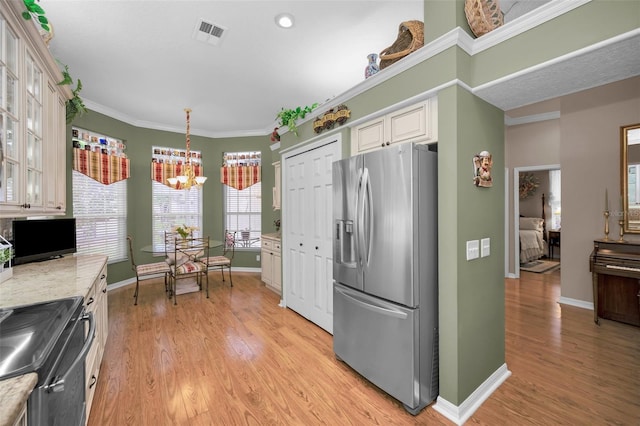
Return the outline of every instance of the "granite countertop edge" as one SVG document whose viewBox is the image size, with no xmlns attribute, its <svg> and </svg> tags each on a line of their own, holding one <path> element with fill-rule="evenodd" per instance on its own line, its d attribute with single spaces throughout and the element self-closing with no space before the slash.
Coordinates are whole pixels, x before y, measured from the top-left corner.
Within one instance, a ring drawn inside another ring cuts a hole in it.
<svg viewBox="0 0 640 426">
<path fill-rule="evenodd" d="M 26 402 L 35 386 L 37 382 L 37 373 L 29 373 L 23 375 L 0 381 L 0 407 L 3 407 L 0 411 L 0 426 L 12 426 L 16 421 L 24 403 Z"/>
</svg>

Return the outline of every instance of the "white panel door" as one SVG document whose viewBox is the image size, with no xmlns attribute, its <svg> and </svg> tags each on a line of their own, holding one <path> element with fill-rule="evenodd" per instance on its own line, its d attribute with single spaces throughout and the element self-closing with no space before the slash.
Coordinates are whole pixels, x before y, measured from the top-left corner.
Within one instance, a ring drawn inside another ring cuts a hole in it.
<svg viewBox="0 0 640 426">
<path fill-rule="evenodd" d="M 286 293 L 285 304 L 289 307 L 332 334 L 333 326 L 332 225 L 332 163 L 340 158 L 340 144 L 336 141 L 285 159 L 286 167 L 285 189 L 287 195 L 283 207 L 286 212 L 287 223 L 291 223 L 291 227 L 285 225 L 285 270 L 283 287 Z"/>
<path fill-rule="evenodd" d="M 284 283 L 286 287 L 286 305 L 304 316 L 308 297 L 308 290 L 304 284 L 305 279 L 308 275 L 306 264 L 306 251 L 310 244 L 305 244 L 307 228 L 305 207 L 308 203 L 308 191 L 305 179 L 307 171 L 305 155 L 301 154 L 286 160 L 286 203 L 283 207 L 286 211 L 283 229 L 285 233 L 285 249 L 283 253 L 286 259 Z"/>
</svg>

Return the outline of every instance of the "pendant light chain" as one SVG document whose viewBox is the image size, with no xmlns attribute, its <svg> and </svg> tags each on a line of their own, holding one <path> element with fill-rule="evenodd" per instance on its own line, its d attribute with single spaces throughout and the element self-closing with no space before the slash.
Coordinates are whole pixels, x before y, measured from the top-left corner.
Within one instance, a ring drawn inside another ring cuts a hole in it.
<svg viewBox="0 0 640 426">
<path fill-rule="evenodd" d="M 190 112 L 193 111 L 189 108 L 185 108 L 184 110 L 186 113 L 186 161 L 188 162 L 189 166 L 191 166 L 190 145 Z"/>
</svg>

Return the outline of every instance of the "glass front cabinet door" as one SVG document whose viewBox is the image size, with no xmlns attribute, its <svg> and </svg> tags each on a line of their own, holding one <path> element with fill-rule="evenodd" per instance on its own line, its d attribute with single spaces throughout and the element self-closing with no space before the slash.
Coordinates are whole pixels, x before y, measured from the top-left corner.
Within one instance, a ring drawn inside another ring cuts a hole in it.
<svg viewBox="0 0 640 426">
<path fill-rule="evenodd" d="M 56 160 L 64 159 L 66 152 L 65 136 L 66 130 L 64 115 L 60 113 L 60 103 L 64 103 L 71 93 L 68 86 L 58 86 L 58 82 L 62 80 L 62 75 L 55 60 L 51 55 L 35 27 L 33 22 L 22 19 L 18 12 L 20 2 L 7 2 L 0 0 L 4 7 L 0 11 L 0 217 L 21 217 L 44 213 L 51 214 L 65 214 L 64 201 L 49 203 L 50 198 L 56 199 L 56 194 L 45 194 L 50 190 L 60 192 L 57 188 L 66 187 L 66 170 L 62 167 L 51 167 L 50 162 L 45 163 L 44 154 Z"/>
</svg>

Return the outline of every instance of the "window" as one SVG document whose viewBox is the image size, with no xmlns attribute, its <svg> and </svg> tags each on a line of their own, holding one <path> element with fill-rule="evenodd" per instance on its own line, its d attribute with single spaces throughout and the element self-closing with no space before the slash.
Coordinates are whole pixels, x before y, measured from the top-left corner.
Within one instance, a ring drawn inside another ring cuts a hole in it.
<svg viewBox="0 0 640 426">
<path fill-rule="evenodd" d="M 126 231 L 127 205 L 127 181 L 123 180 L 109 185 L 105 185 L 74 170 L 72 174 L 73 196 L 73 209 L 76 220 L 76 227 L 77 249 L 79 254 L 108 254 L 109 263 L 122 261 L 127 259 Z"/>
<path fill-rule="evenodd" d="M 126 239 L 127 227 L 127 181 L 123 180 L 107 185 L 97 181 L 75 169 L 72 173 L 73 203 L 73 210 L 76 221 L 76 236 L 78 253 L 85 254 L 107 254 L 109 263 L 122 261 L 127 259 L 127 243 Z M 117 145 L 124 150 L 124 143 L 119 140 L 74 127 L 72 131 L 73 144 L 74 148 L 86 145 L 86 149 L 100 150 L 100 146 Z"/>
<path fill-rule="evenodd" d="M 237 231 L 236 238 L 238 248 L 257 248 L 261 247 L 261 204 L 262 200 L 261 181 L 247 188 L 239 190 L 225 184 L 223 192 L 225 209 L 225 228 L 232 232 Z M 261 152 L 228 152 L 224 154 L 223 163 L 228 166 L 260 165 L 261 161 L 260 156 Z"/>
<path fill-rule="evenodd" d="M 202 229 L 203 204 L 202 199 L 202 188 L 193 188 L 186 190 L 180 190 L 174 189 L 162 183 L 152 181 L 152 243 L 156 252 L 164 252 L 164 232 L 170 230 L 177 225 L 183 225 L 193 226 Z M 153 151 L 152 155 L 153 161 L 170 163 L 174 161 L 182 161 L 185 152 L 171 148 L 157 147 L 152 147 Z M 197 151 L 191 151 L 192 155 L 197 157 L 197 162 L 201 161 L 201 154 Z M 200 231 L 196 231 L 193 236 L 201 236 Z"/>
<path fill-rule="evenodd" d="M 561 170 L 549 170 L 550 190 L 550 198 L 549 202 L 551 211 L 551 226 L 549 229 L 555 230 L 560 229 L 561 225 Z"/>
</svg>

